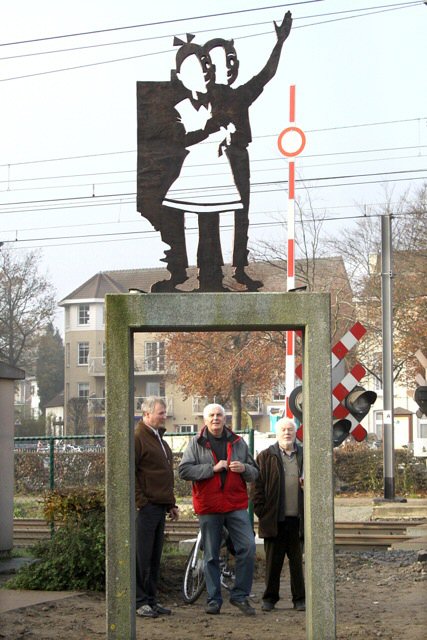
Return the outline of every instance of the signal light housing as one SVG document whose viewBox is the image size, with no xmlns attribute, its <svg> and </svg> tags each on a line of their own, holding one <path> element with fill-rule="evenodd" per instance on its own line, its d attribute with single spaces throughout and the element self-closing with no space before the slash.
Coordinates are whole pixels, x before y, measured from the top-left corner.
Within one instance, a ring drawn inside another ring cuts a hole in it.
<svg viewBox="0 0 427 640">
<path fill-rule="evenodd" d="M 350 432 L 351 426 L 351 422 L 346 419 L 341 419 L 333 422 L 333 428 L 332 432 L 333 442 L 333 446 L 334 448 L 342 444 L 348 436 Z"/>
<path fill-rule="evenodd" d="M 415 389 L 414 398 L 415 402 L 417 403 L 420 409 L 421 415 L 427 415 L 427 386 L 419 386 Z M 422 417 L 418 413 L 420 412 L 417 412 L 418 417 Z"/>
<path fill-rule="evenodd" d="M 302 390 L 302 386 L 300 385 L 293 389 L 289 397 L 289 407 L 292 413 L 297 420 L 301 423 L 303 415 L 302 406 L 302 396 L 303 398 Z"/>
<path fill-rule="evenodd" d="M 359 422 L 369 413 L 372 404 L 374 404 L 377 398 L 377 394 L 373 391 L 367 390 L 360 386 L 356 386 L 349 393 L 344 400 L 343 404 L 348 410 Z"/>
</svg>

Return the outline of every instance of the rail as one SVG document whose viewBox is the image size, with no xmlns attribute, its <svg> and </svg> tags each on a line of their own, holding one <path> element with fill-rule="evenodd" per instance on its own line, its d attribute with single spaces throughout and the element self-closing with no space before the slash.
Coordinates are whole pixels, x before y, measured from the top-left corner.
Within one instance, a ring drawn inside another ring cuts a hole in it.
<svg viewBox="0 0 427 640">
<path fill-rule="evenodd" d="M 409 540 L 414 537 L 408 533 L 408 528 L 413 528 L 422 525 L 426 525 L 427 520 L 419 520 L 415 521 L 335 522 L 335 544 L 337 548 L 346 549 L 381 549 L 388 548 L 391 544 Z M 13 535 L 14 547 L 21 547 L 30 546 L 40 541 L 50 538 L 50 525 L 40 519 L 14 519 Z M 198 519 L 183 519 L 176 522 L 166 522 L 166 529 L 165 538 L 167 542 L 178 543 L 183 540 L 196 537 L 198 530 Z"/>
</svg>

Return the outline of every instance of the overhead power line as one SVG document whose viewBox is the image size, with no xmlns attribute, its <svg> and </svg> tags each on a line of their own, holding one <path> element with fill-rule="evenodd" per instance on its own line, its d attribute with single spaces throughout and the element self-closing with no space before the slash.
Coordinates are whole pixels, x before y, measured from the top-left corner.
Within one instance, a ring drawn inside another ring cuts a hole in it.
<svg viewBox="0 0 427 640">
<path fill-rule="evenodd" d="M 65 156 L 50 158 L 46 158 L 17 162 L 0 164 L 0 168 L 10 168 L 33 164 L 77 160 L 115 155 L 134 154 L 138 153 L 136 148 L 129 150 L 122 150 L 72 156 Z M 399 124 L 415 122 L 420 122 L 427 119 L 427 115 L 413 118 L 368 122 L 360 123 L 356 123 L 345 125 L 339 125 L 332 127 L 315 128 L 306 130 L 306 134 L 311 133 L 316 133 L 349 129 L 355 128 L 379 126 Z M 273 133 L 253 136 L 253 140 L 264 138 L 277 137 L 277 133 Z M 349 152 L 330 152 L 326 154 L 315 154 L 318 155 L 334 155 L 337 153 L 358 153 L 358 151 L 351 151 Z M 392 150 L 392 149 L 387 149 L 369 150 L 360 150 L 360 152 Z M 214 143 L 205 142 L 201 144 L 216 144 Z M 407 147 L 398 147 L 395 149 L 404 149 Z M 313 157 L 304 155 L 303 157 Z"/>
<path fill-rule="evenodd" d="M 114 27 L 102 29 L 52 36 L 27 40 L 4 43 L 0 43 L 0 46 L 7 46 L 27 44 L 37 42 L 76 37 L 112 32 L 157 26 L 176 23 L 186 22 L 192 20 L 197 20 L 206 19 L 214 17 L 223 17 L 229 15 L 241 14 L 287 7 L 287 4 L 275 5 L 230 11 L 182 18 L 177 18 L 125 26 L 119 27 Z M 302 5 L 322 2 L 325 0 L 306 0 L 298 2 L 294 2 L 292 6 Z"/>
<path fill-rule="evenodd" d="M 44 242 L 66 240 L 66 246 L 89 244 L 97 244 L 109 242 L 114 242 L 126 240 L 134 240 L 142 236 L 148 238 L 158 237 L 158 233 L 153 229 L 142 230 L 123 232 L 61 236 L 53 237 L 32 238 L 9 240 L 3 242 L 12 246 L 29 242 Z M 347 216 L 338 216 L 314 219 L 312 218 L 301 220 L 295 219 L 295 224 L 302 224 L 311 221 L 333 222 L 372 218 L 379 218 L 384 214 L 380 213 L 364 213 L 359 215 Z M 286 222 L 283 220 L 254 223 L 251 224 L 251 228 L 263 228 L 286 227 Z M 394 214 L 394 217 L 409 217 L 421 213 L 425 215 L 426 211 L 419 212 L 409 212 Z M 30 247 L 26 246 L 27 249 L 31 249 L 60 246 L 64 246 L 64 242 L 59 244 L 49 244 L 37 245 Z M 234 230 L 234 223 L 228 224 L 220 224 L 221 231 Z M 195 227 L 186 227 L 186 233 L 193 234 L 199 231 L 196 225 Z M 93 241 L 89 238 L 101 238 Z M 78 242 L 70 242 L 70 240 L 78 240 Z"/>
<path fill-rule="evenodd" d="M 150 56 L 173 52 L 173 48 L 156 52 L 149 52 L 110 60 L 100 61 L 44 71 L 4 78 L 0 78 L 0 82 L 18 80 L 69 71 L 109 64 L 128 61 Z M 424 4 L 420 1 L 415 2 L 399 3 L 396 5 L 382 5 L 380 9 L 376 10 L 367 10 L 367 13 L 360 13 L 360 8 L 353 11 L 358 11 L 357 15 L 346 16 L 328 20 L 319 21 L 311 24 L 301 25 L 295 29 L 322 25 L 333 22 L 358 18 L 386 12 L 410 8 L 419 4 Z M 239 39 L 257 37 L 270 34 L 270 30 L 265 32 L 240 36 Z M 55 36 L 51 38 L 68 37 L 72 35 L 88 35 L 88 33 L 74 34 L 67 36 Z M 259 10 L 259 8 L 255 9 L 241 10 L 241 12 Z M 307 0 L 307 2 L 319 2 L 325 0 Z M 216 17 L 221 14 L 212 15 L 203 17 Z M 151 24 L 138 26 L 152 26 Z M 11 44 L 23 44 L 21 43 L 8 43 Z M 202 17 L 197 17 L 193 19 L 199 19 Z M 152 23 L 155 24 L 165 24 L 163 23 Z M 306 4 L 304 2 L 296 4 Z M 137 26 L 126 28 L 136 28 Z"/>
<path fill-rule="evenodd" d="M 122 40 L 110 42 L 103 42 L 59 49 L 40 51 L 36 51 L 8 56 L 0 57 L 0 60 L 8 60 L 45 55 L 49 55 L 61 53 L 66 53 L 110 46 L 119 46 L 163 39 L 169 39 L 174 37 L 177 33 L 168 33 L 170 34 L 153 35 L 127 40 Z M 364 11 L 380 9 L 406 8 L 420 4 L 420 0 L 413 0 L 410 2 L 398 3 L 394 5 L 383 5 L 330 12 L 313 14 L 304 16 L 298 16 L 293 20 L 304 20 L 316 18 L 321 18 Z M 208 32 L 237 29 L 243 29 L 258 26 L 271 25 L 271 19 L 267 21 L 259 21 L 250 23 L 222 26 L 211 27 L 207 29 L 197 29 L 197 35 Z M 44 38 L 34 40 L 34 39 L 10 44 L 6 43 L 0 46 L 10 46 L 16 44 L 30 44 L 36 42 L 44 41 Z M 58 36 L 58 38 L 88 35 L 94 35 L 100 32 L 89 32 L 73 34 L 66 36 Z M 124 27 L 122 29 L 137 28 L 144 27 L 145 25 Z M 253 10 L 266 10 L 263 8 L 257 8 Z M 55 36 L 47 39 L 55 39 Z M 248 8 L 248 12 L 253 11 Z"/>
<path fill-rule="evenodd" d="M 355 174 L 328 176 L 323 176 L 311 178 L 297 179 L 298 189 L 321 188 L 326 185 L 328 188 L 366 184 L 386 183 L 404 180 L 425 179 L 427 176 L 413 176 L 407 175 L 401 178 L 393 178 L 389 176 L 427 172 L 426 168 L 409 170 L 389 172 L 375 172 L 363 174 Z M 40 205 L 46 205 L 50 208 L 56 208 L 60 205 L 76 203 L 83 206 L 96 200 L 104 200 L 110 198 L 119 199 L 114 202 L 118 205 L 122 198 L 136 197 L 136 192 L 124 192 L 126 193 L 106 194 L 33 200 L 4 203 L 0 208 L 0 215 L 32 211 L 35 213 L 42 210 Z M 219 190 L 227 190 L 228 186 L 217 185 L 212 187 L 204 186 L 185 189 L 173 190 L 172 193 L 177 194 L 203 192 L 203 196 L 207 198 L 213 198 L 215 193 Z M 265 192 L 259 189 L 263 187 L 273 187 L 267 191 L 275 191 L 282 190 L 288 184 L 288 180 L 270 180 L 272 181 L 255 182 L 251 184 L 253 194 Z M 388 176 L 382 179 L 373 181 L 327 184 L 317 184 L 328 182 L 332 180 L 344 180 L 362 178 L 374 178 L 381 176 Z M 311 186 L 306 183 L 317 183 Z M 10 207 L 21 207 L 19 210 Z"/>
<path fill-rule="evenodd" d="M 127 30 L 144 28 L 191 21 L 196 20 L 209 19 L 215 17 L 222 17 L 232 15 L 251 13 L 270 10 L 288 8 L 289 4 L 281 4 L 223 12 L 180 18 L 176 18 L 159 21 L 101 29 L 42 37 L 25 40 L 0 43 L 0 47 L 20 45 L 62 39 L 122 31 Z M 323 14 L 324 16 L 334 15 L 351 12 L 357 12 L 378 9 L 403 8 L 419 4 L 424 4 L 421 0 L 417 2 L 413 1 L 394 3 L 396 4 L 377 5 L 373 7 L 366 7 Z M 293 2 L 291 7 L 322 2 L 325 0 L 304 0 L 297 2 Z M 319 16 L 318 15 L 306 17 L 310 18 Z"/>
<path fill-rule="evenodd" d="M 0 184 L 8 184 L 8 193 L 15 193 L 25 191 L 40 191 L 64 189 L 91 188 L 93 189 L 113 185 L 134 183 L 136 179 L 136 169 L 115 170 L 96 172 L 89 172 L 78 174 L 70 174 L 17 178 L 11 178 L 0 180 Z M 376 162 L 384 162 L 408 159 L 413 160 L 424 159 L 427 155 L 420 153 L 416 155 L 392 156 L 384 157 L 341 160 L 312 164 L 300 163 L 300 169 L 305 170 L 313 168 L 361 164 Z M 250 175 L 270 172 L 284 171 L 284 160 L 280 157 L 253 159 L 251 164 L 256 165 Z M 60 180 L 71 180 L 78 178 L 86 178 L 91 181 L 85 183 L 77 182 L 66 184 L 46 184 L 18 187 L 14 185 Z M 303 159 L 327 156 L 339 156 L 353 154 L 370 153 L 375 150 L 366 150 L 364 151 L 354 151 L 307 155 Z M 225 175 L 226 171 L 211 171 L 207 173 L 195 173 L 190 176 L 192 180 L 196 178 L 205 179 Z M 132 178 L 125 180 L 114 180 L 102 181 L 98 179 L 107 176 L 121 176 L 131 174 Z M 216 163 L 189 164 L 187 168 L 201 169 L 209 167 L 217 167 Z M 425 149 L 427 145 L 417 145 L 412 147 L 391 148 L 387 151 L 394 151 L 402 149 Z M 261 168 L 259 163 L 273 163 L 280 166 Z"/>
</svg>

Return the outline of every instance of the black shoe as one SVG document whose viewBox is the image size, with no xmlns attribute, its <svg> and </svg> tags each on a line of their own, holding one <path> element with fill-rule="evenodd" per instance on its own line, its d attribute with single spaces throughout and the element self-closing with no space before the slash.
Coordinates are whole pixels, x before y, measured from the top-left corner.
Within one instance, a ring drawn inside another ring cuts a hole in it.
<svg viewBox="0 0 427 640">
<path fill-rule="evenodd" d="M 263 286 L 263 282 L 258 280 L 254 280 L 249 276 L 245 273 L 244 269 L 237 269 L 233 277 L 236 281 L 241 284 L 246 285 L 248 291 L 257 291 Z"/>
<path fill-rule="evenodd" d="M 235 600 L 230 600 L 230 604 L 240 609 L 240 610 L 244 615 L 251 616 L 255 615 L 256 611 L 255 610 L 249 603 L 247 599 L 241 601 Z"/>
<path fill-rule="evenodd" d="M 215 615 L 220 613 L 221 605 L 216 601 L 209 601 L 205 610 L 206 614 L 211 614 Z"/>
<path fill-rule="evenodd" d="M 150 618 L 155 618 L 159 617 L 159 613 L 152 607 L 148 604 L 144 604 L 135 611 L 138 616 Z"/>
<path fill-rule="evenodd" d="M 160 615 L 169 615 L 173 612 L 170 610 L 172 609 L 166 608 L 158 604 L 156 604 L 152 606 L 152 609 Z"/>
<path fill-rule="evenodd" d="M 296 609 L 298 611 L 306 611 L 305 600 L 299 600 L 295 602 L 294 603 L 294 609 Z"/>
<path fill-rule="evenodd" d="M 262 602 L 262 607 L 261 607 L 263 611 L 271 611 L 275 608 L 275 604 L 273 602 L 264 600 Z"/>
</svg>

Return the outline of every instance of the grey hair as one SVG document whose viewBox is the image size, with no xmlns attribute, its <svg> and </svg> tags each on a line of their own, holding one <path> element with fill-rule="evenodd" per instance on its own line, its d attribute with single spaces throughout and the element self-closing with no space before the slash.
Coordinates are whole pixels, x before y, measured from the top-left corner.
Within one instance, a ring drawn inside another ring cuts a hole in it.
<svg viewBox="0 0 427 640">
<path fill-rule="evenodd" d="M 224 416 L 225 416 L 225 410 L 223 406 L 217 403 L 212 403 L 207 405 L 206 405 L 203 411 L 203 416 L 204 420 L 206 420 L 208 416 L 210 411 L 214 408 L 219 408 Z"/>
<path fill-rule="evenodd" d="M 276 423 L 276 429 L 280 424 L 280 426 L 285 425 L 289 425 L 295 428 L 296 430 L 296 425 L 294 421 L 291 418 L 286 417 L 279 419 Z"/>
<path fill-rule="evenodd" d="M 143 414 L 149 413 L 153 413 L 156 405 L 160 405 L 166 408 L 166 404 L 163 398 L 158 397 L 154 396 L 150 396 L 146 398 L 145 398 L 143 403 L 142 404 L 141 409 Z"/>
</svg>

